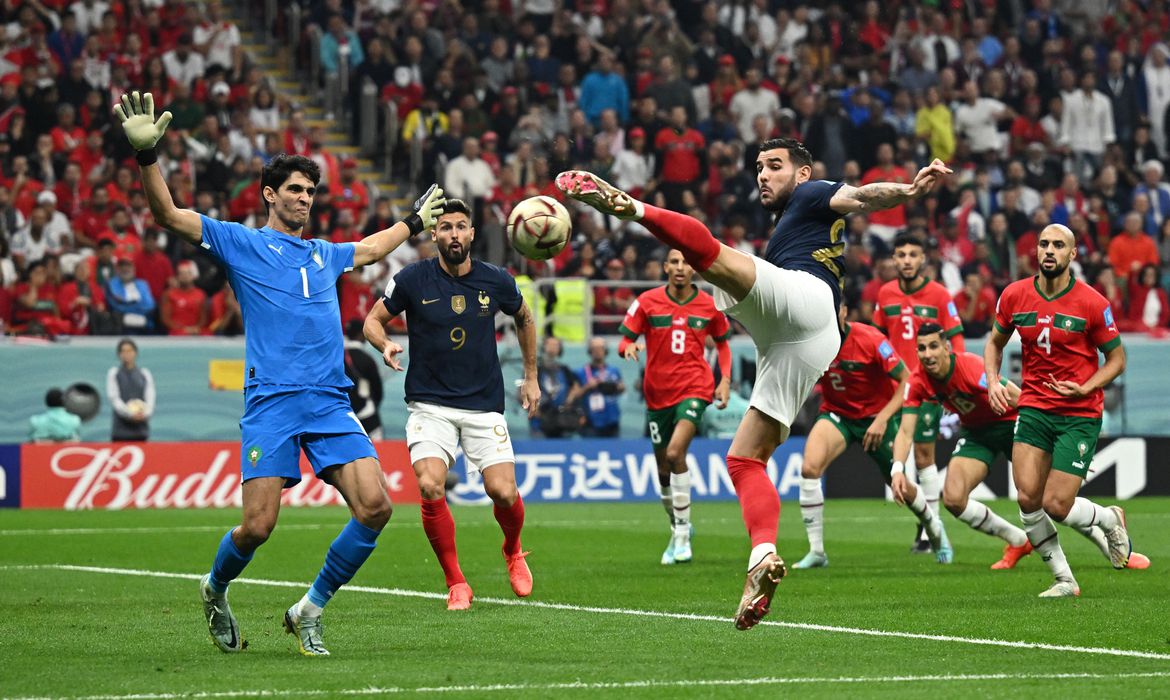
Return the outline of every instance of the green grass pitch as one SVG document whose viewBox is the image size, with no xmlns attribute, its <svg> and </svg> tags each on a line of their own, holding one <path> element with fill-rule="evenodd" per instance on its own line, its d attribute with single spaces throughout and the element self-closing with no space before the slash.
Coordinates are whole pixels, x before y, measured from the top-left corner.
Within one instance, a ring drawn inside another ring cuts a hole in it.
<svg viewBox="0 0 1170 700">
<path fill-rule="evenodd" d="M 1170 692 L 1170 587 L 1165 572 L 1170 556 L 1170 499 L 1143 498 L 1125 503 L 1135 547 L 1154 560 L 1148 571 L 1114 571 L 1090 543 L 1066 528 L 1057 528 L 1082 589 L 1080 599 L 1044 601 L 1035 597 L 1051 580 L 1038 556 L 1027 556 L 1014 571 L 990 572 L 1002 545 L 945 515 L 957 562 L 947 567 L 908 552 L 913 520 L 904 509 L 876 501 L 828 501 L 825 514 L 829 569 L 790 573 L 778 590 L 769 625 L 736 632 L 730 620 L 741 591 L 748 544 L 735 502 L 695 505 L 695 563 L 664 568 L 657 562 L 668 537 L 665 516 L 656 504 L 529 505 L 524 540 L 535 579 L 534 595 L 522 603 L 512 596 L 499 550 L 501 536 L 488 508 L 455 507 L 462 566 L 478 598 L 469 612 L 447 612 L 442 575 L 422 531 L 416 506 L 399 506 L 372 559 L 327 608 L 324 619 L 329 658 L 302 658 L 279 625 L 283 611 L 303 593 L 348 514 L 339 509 L 285 509 L 273 538 L 259 554 L 229 595 L 250 649 L 229 657 L 213 648 L 202 617 L 195 578 L 207 570 L 222 532 L 238 520 L 237 510 L 99 512 L 0 511 L 0 697 L 336 697 L 440 695 L 444 697 L 606 697 L 701 698 L 783 693 L 811 697 L 1027 697 L 1042 693 L 1066 697 L 1166 697 Z M 780 552 L 791 564 L 807 551 L 797 503 L 786 502 L 781 520 Z M 993 508 L 1015 522 L 1015 504 L 1001 500 Z M 63 569 L 60 564 L 114 571 Z"/>
</svg>

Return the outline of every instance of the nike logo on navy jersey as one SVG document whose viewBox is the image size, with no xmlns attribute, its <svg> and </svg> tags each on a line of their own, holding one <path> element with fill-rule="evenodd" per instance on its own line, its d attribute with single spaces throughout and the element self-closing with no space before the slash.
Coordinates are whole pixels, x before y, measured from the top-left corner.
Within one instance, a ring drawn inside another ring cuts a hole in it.
<svg viewBox="0 0 1170 700">
<path fill-rule="evenodd" d="M 423 299 L 421 304 L 425 305 L 437 302 L 439 299 L 435 298 L 437 299 Z"/>
</svg>

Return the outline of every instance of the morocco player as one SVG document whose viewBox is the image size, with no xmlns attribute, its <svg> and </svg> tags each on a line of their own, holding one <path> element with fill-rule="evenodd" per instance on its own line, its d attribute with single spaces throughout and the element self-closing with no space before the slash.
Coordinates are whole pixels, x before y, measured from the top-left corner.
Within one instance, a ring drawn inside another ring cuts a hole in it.
<svg viewBox="0 0 1170 700">
<path fill-rule="evenodd" d="M 997 570 L 1013 568 L 1019 559 L 1033 550 L 1023 530 L 1011 524 L 979 502 L 969 498 L 971 491 L 986 478 L 990 466 L 999 453 L 1011 458 L 1013 428 L 1016 415 L 1015 402 L 1019 395 L 1019 388 L 1003 379 L 1012 407 L 1002 413 L 992 409 L 986 395 L 987 380 L 981 358 L 971 353 L 950 351 L 942 325 L 932 322 L 921 324 L 917 332 L 917 354 L 919 369 L 914 372 L 906 388 L 901 427 L 895 442 L 891 484 L 897 501 L 909 503 L 913 496 L 913 487 L 906 478 L 903 464 L 909 455 L 921 408 L 929 401 L 937 401 L 959 416 L 962 433 L 948 464 L 943 494 L 944 505 L 954 516 L 974 529 L 1002 539 L 1006 542 L 1002 558 L 990 567 Z"/>
<path fill-rule="evenodd" d="M 801 474 L 800 499 L 802 516 L 811 550 L 794 568 L 801 569 L 824 567 L 829 563 L 823 544 L 823 523 L 824 501 L 821 478 L 827 467 L 853 443 L 858 442 L 878 465 L 887 483 L 893 460 L 893 442 L 899 428 L 899 415 L 907 374 L 904 364 L 882 332 L 865 324 L 843 322 L 845 310 L 842 306 L 841 315 L 845 336 L 840 350 L 821 380 L 822 402 L 819 417 L 807 437 Z M 940 558 L 949 560 L 949 546 L 941 522 L 920 496 L 911 500 L 911 509 L 931 537 Z"/>
<path fill-rule="evenodd" d="M 794 139 L 780 138 L 761 142 L 755 169 L 761 204 L 778 217 L 763 257 L 749 255 L 722 244 L 695 218 L 642 203 L 587 171 L 566 171 L 556 176 L 557 187 L 571 197 L 617 218 L 640 221 L 658 239 L 679 251 L 698 273 L 717 288 L 716 307 L 743 323 L 757 347 L 757 376 L 749 407 L 733 439 L 727 457 L 728 471 L 739 499 L 751 543 L 744 591 L 734 618 L 737 629 L 750 629 L 768 612 L 777 585 L 787 570 L 775 549 L 780 507 L 778 492 L 766 473 L 766 461 L 788 436 L 797 411 L 840 347 L 840 329 L 837 318 L 843 280 L 845 214 L 886 209 L 927 194 L 950 170 L 938 159 L 918 172 L 912 184 L 874 183 L 856 188 L 843 183 L 811 180 L 813 158 L 804 145 Z"/>
<path fill-rule="evenodd" d="M 442 568 L 448 589 L 448 610 L 468 610 L 474 595 L 458 563 L 454 522 L 445 497 L 446 477 L 461 446 L 469 469 L 478 469 L 504 537 L 502 550 L 512 588 L 517 597 L 529 596 L 533 583 L 520 540 L 525 512 L 515 479 L 515 459 L 504 413 L 504 387 L 495 336 L 496 311 L 514 316 L 525 369 L 520 393 L 530 418 L 536 414 L 540 393 L 537 377 L 535 324 L 512 276 L 500 268 L 468 257 L 474 234 L 470 208 L 461 200 L 448 198 L 432 232 L 440 256 L 408 265 L 395 275 L 367 317 L 364 328 L 366 337 L 392 369 L 401 370 L 397 357 L 403 348 L 387 338 L 385 327 L 398 313 L 406 312 L 411 355 L 405 383 L 407 445 L 420 488 L 422 525 Z"/>
<path fill-rule="evenodd" d="M 926 259 L 923 241 L 913 235 L 903 234 L 896 238 L 894 244 L 894 258 L 899 277 L 880 287 L 873 323 L 884 331 L 912 374 L 918 367 L 916 342 L 917 328 L 931 320 L 941 325 L 955 352 L 962 352 L 965 348 L 960 317 L 950 295 L 942 285 L 925 277 L 924 270 Z M 920 407 L 914 435 L 914 456 L 918 474 L 918 482 L 924 493 L 927 504 L 937 517 L 941 487 L 935 456 L 935 446 L 943 410 L 936 402 L 928 401 Z"/>
<path fill-rule="evenodd" d="M 643 385 L 648 410 L 647 423 L 657 463 L 662 502 L 672 525 L 671 538 L 660 562 L 665 565 L 690 562 L 692 558 L 690 510 L 691 504 L 691 480 L 686 461 L 688 450 L 713 395 L 720 410 L 726 407 L 730 391 L 731 352 L 728 343 L 730 325 L 725 316 L 716 309 L 714 299 L 692 283 L 694 271 L 678 249 L 671 249 L 664 264 L 668 285 L 644 292 L 629 309 L 620 330 L 624 336 L 617 350 L 626 359 L 637 361 L 639 352 L 646 349 L 646 368 Z M 705 356 L 705 342 L 709 336 L 716 342 L 721 380 L 717 388 Z M 635 342 L 644 334 L 647 344 Z"/>
<path fill-rule="evenodd" d="M 1132 549 L 1123 510 L 1117 506 L 1104 507 L 1077 495 L 1094 456 L 1103 410 L 1103 388 L 1124 370 L 1127 356 L 1108 301 L 1091 287 L 1073 278 L 1068 266 L 1076 257 L 1075 235 L 1064 225 L 1052 224 L 1041 230 L 1037 246 L 1040 274 L 1008 285 L 999 299 L 993 331 L 984 351 L 990 405 L 997 411 L 1007 411 L 1011 402 L 1008 389 L 999 382 L 1003 348 L 1014 331 L 1020 334 L 1022 349 L 1022 384 L 1012 457 L 1021 520 L 1032 546 L 1038 550 L 1054 575 L 1055 583 L 1039 596 L 1049 598 L 1077 596 L 1081 592 L 1058 541 L 1053 519 L 1087 534 L 1096 526 L 1105 534 L 1112 566 L 1142 568 L 1148 561 L 1131 562 Z M 1099 365 L 1098 350 L 1106 355 L 1105 365 Z"/>
</svg>

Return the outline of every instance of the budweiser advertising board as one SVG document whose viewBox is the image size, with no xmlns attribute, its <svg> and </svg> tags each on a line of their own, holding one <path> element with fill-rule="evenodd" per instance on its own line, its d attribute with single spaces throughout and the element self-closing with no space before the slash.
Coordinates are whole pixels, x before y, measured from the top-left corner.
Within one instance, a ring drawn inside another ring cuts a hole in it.
<svg viewBox="0 0 1170 700">
<path fill-rule="evenodd" d="M 71 510 L 149 508 L 203 508 L 236 507 L 241 505 L 240 444 L 224 442 L 192 442 L 185 443 L 92 443 L 62 445 L 26 445 L 22 447 L 21 504 L 23 508 L 60 508 Z M 419 496 L 405 441 L 383 441 L 375 443 L 391 500 L 397 503 L 419 503 Z M 282 503 L 287 506 L 343 505 L 344 501 L 336 490 L 315 477 L 307 460 L 301 455 L 302 481 L 295 486 L 285 490 Z"/>
</svg>

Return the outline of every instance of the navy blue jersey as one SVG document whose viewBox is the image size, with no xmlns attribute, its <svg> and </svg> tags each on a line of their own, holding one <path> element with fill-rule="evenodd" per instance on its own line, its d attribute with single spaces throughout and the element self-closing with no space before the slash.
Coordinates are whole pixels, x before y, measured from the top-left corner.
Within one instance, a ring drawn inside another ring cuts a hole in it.
<svg viewBox="0 0 1170 700">
<path fill-rule="evenodd" d="M 843 184 L 819 180 L 805 182 L 794 189 L 789 201 L 777 222 L 764 254 L 765 260 L 780 268 L 805 271 L 824 280 L 833 290 L 835 306 L 840 306 L 844 276 L 843 260 L 845 244 L 842 238 L 845 227 L 845 216 L 830 209 L 829 201 Z"/>
<path fill-rule="evenodd" d="M 268 228 L 252 229 L 235 222 L 223 222 L 202 216 L 202 246 L 225 263 L 230 283 L 241 306 L 246 342 L 245 386 L 265 385 L 314 386 L 347 388 L 353 385 L 344 372 L 344 347 L 336 285 L 339 277 L 354 266 L 354 243 L 337 244 L 320 240 L 303 240 Z"/>
<path fill-rule="evenodd" d="M 410 351 L 405 384 L 405 399 L 459 409 L 502 413 L 504 409 L 504 387 L 497 351 L 494 319 L 498 309 L 512 316 L 520 309 L 523 300 L 513 277 L 503 269 L 481 261 L 473 261 L 470 273 L 454 278 L 442 269 L 436 257 L 411 264 L 396 274 L 387 287 L 383 301 L 391 316 L 406 311 Z"/>
</svg>

